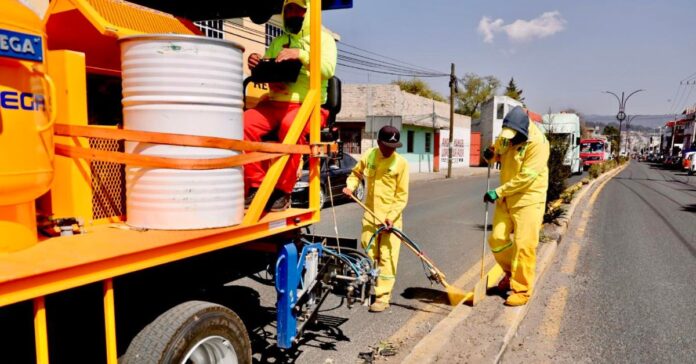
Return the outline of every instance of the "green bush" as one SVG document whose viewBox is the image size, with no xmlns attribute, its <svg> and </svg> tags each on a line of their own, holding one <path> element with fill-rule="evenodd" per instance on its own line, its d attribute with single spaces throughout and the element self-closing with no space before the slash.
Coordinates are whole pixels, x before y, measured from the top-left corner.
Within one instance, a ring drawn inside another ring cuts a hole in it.
<svg viewBox="0 0 696 364">
<path fill-rule="evenodd" d="M 566 166 L 562 164 L 569 146 L 567 136 L 563 134 L 548 134 L 547 137 L 550 144 L 550 154 L 548 162 L 549 176 L 549 183 L 546 202 L 552 202 L 559 198 L 566 188 L 566 181 L 570 174 L 570 169 Z M 548 211 L 548 204 L 547 206 L 547 213 Z"/>
<path fill-rule="evenodd" d="M 593 164 L 590 166 L 589 173 L 588 171 L 590 178 L 595 179 L 600 176 L 603 172 L 603 164 Z"/>
</svg>

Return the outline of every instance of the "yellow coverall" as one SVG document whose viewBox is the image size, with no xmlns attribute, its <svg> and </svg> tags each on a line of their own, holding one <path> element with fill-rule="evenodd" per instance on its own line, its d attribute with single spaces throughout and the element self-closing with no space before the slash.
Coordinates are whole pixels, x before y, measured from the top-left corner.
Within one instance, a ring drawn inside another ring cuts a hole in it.
<svg viewBox="0 0 696 364">
<path fill-rule="evenodd" d="M 409 171 L 408 162 L 395 152 L 388 158 L 384 158 L 378 148 L 372 148 L 363 155 L 347 180 L 347 187 L 354 192 L 361 180 L 365 179 L 366 193 L 365 204 L 383 221 L 387 219 L 391 220 L 395 228 L 402 229 L 402 213 L 407 203 L 408 197 Z M 367 253 L 379 269 L 379 274 L 375 290 L 377 301 L 389 303 L 395 281 L 401 240 L 394 235 L 385 232 L 376 237 Z M 367 212 L 363 215 L 361 240 L 362 246 L 366 248 L 372 236 L 381 224 Z"/>
<path fill-rule="evenodd" d="M 542 224 L 548 184 L 548 173 L 549 144 L 545 135 L 530 121 L 528 140 L 520 145 L 511 146 L 499 156 L 496 151 L 496 157 L 501 163 L 500 179 L 501 185 L 495 190 L 498 197 L 493 222 L 493 231 L 488 241 L 497 262 L 510 277 L 510 285 L 512 292 L 530 296 L 533 288 L 536 260 L 536 249 Z M 494 149 L 499 151 L 500 139 Z"/>
</svg>

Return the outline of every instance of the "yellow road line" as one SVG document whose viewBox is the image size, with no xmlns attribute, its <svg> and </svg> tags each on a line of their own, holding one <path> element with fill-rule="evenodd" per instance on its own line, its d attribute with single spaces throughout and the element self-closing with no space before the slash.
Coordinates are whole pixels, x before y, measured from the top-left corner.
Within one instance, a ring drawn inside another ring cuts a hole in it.
<svg viewBox="0 0 696 364">
<path fill-rule="evenodd" d="M 547 338 L 555 341 L 560 332 L 562 322 L 569 291 L 569 287 L 563 286 L 558 288 L 550 298 L 549 300 L 543 316 L 544 318 L 543 323 L 540 329 L 540 333 Z"/>
<path fill-rule="evenodd" d="M 576 240 L 570 246 L 562 267 L 561 272 L 567 274 L 574 274 L 575 270 L 577 264 L 580 251 L 580 244 L 578 244 Z"/>
<path fill-rule="evenodd" d="M 540 331 L 553 345 L 557 339 L 561 328 L 569 293 L 569 287 L 565 286 L 560 286 L 549 299 L 543 316 L 543 322 Z M 590 197 L 586 208 L 581 217 L 578 228 L 573 236 L 574 238 L 568 249 L 561 268 L 561 273 L 568 275 L 574 274 L 579 259 L 579 255 L 582 247 L 578 240 L 582 239 L 582 234 L 579 232 L 584 232 L 592 214 L 592 209 L 600 193 L 604 187 L 613 177 L 613 176 L 600 183 Z"/>
<path fill-rule="evenodd" d="M 398 331 L 391 335 L 391 337 L 387 340 L 390 342 L 397 342 L 403 339 L 411 333 L 423 322 L 432 316 L 442 314 L 439 312 L 435 312 L 428 310 L 419 310 L 416 314 L 411 317 L 405 324 L 400 327 Z M 455 287 L 462 287 L 469 283 L 473 280 L 477 278 L 480 273 L 480 261 L 478 261 L 465 272 L 458 277 L 451 285 Z M 492 255 L 488 254 L 484 261 L 484 265 L 487 267 L 494 263 Z M 464 302 L 472 300 L 471 299 L 472 292 L 468 292 Z M 494 270 L 497 264 L 489 271 L 495 273 Z M 446 315 L 452 311 L 448 310 L 444 314 Z"/>
</svg>

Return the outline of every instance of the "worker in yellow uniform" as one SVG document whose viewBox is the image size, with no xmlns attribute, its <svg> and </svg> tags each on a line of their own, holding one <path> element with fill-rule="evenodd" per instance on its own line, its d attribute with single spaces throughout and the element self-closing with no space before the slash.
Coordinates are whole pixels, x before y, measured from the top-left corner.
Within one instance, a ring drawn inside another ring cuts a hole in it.
<svg viewBox="0 0 696 364">
<path fill-rule="evenodd" d="M 526 112 L 520 107 L 515 107 L 505 116 L 501 133 L 494 146 L 487 149 L 484 153 L 484 157 L 491 162 L 501 162 L 500 178 L 501 186 L 484 194 L 484 202 L 496 203 L 492 233 L 489 239 L 489 245 L 498 264 L 503 268 L 505 275 L 497 287 L 504 291 L 511 291 L 504 304 L 511 306 L 518 306 L 526 304 L 532 294 L 536 261 L 536 249 L 539 239 L 539 232 L 542 226 L 548 183 L 548 169 L 547 165 L 550 151 L 548 142 L 544 134 L 530 121 Z"/>
<path fill-rule="evenodd" d="M 408 201 L 409 165 L 405 158 L 395 152 L 396 148 L 401 147 L 399 130 L 391 126 L 385 126 L 378 132 L 378 148 L 372 148 L 363 155 L 347 180 L 347 187 L 342 191 L 347 195 L 351 195 L 364 179 L 366 190 L 366 206 L 374 212 L 379 219 L 385 223 L 385 229 L 377 236 L 367 252 L 379 270 L 379 274 L 375 289 L 375 300 L 370 306 L 370 312 L 381 312 L 388 308 L 396 276 L 401 240 L 390 232 L 391 227 L 402 228 L 402 213 Z M 379 220 L 365 211 L 362 221 L 362 228 L 361 241 L 363 248 L 367 248 L 372 237 L 380 226 Z"/>
</svg>

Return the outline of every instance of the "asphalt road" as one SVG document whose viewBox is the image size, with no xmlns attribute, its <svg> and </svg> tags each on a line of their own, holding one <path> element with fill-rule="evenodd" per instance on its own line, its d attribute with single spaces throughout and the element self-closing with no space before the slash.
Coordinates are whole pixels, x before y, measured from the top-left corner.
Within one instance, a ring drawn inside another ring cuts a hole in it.
<svg viewBox="0 0 696 364">
<path fill-rule="evenodd" d="M 681 171 L 667 171 L 645 163 L 632 162 L 625 170 L 605 185 L 585 222 L 574 219 L 569 230 L 570 235 L 560 246 L 555 264 L 550 267 L 543 285 L 517 335 L 508 348 L 503 361 L 511 363 L 545 361 L 576 363 L 581 362 L 651 362 L 693 362 L 696 357 L 696 316 L 694 309 L 696 291 L 696 177 L 689 177 Z M 587 206 L 576 211 L 586 212 Z"/>
<path fill-rule="evenodd" d="M 567 182 L 567 186 L 571 186 L 579 182 L 584 178 L 588 176 L 588 172 L 586 171 L 584 171 L 580 174 L 576 175 L 572 175 L 568 178 Z"/>
<path fill-rule="evenodd" d="M 281 352 L 273 348 L 275 331 L 271 311 L 275 304 L 275 289 L 248 278 L 233 283 L 251 287 L 259 293 L 261 309 L 269 314 L 269 321 L 251 328 L 256 362 L 265 363 L 273 362 L 324 363 L 327 359 L 336 363 L 356 363 L 359 353 L 369 351 L 371 347 L 388 338 L 417 313 L 427 312 L 430 320 L 441 320 L 450 310 L 439 286 L 432 286 L 425 276 L 421 265 L 410 251 L 404 247 L 401 251 L 396 285 L 390 310 L 377 314 L 368 312 L 366 307 L 358 306 L 349 309 L 345 306 L 337 307 L 341 302 L 335 298 L 328 298 L 320 315 L 318 324 L 309 330 L 296 350 Z M 411 183 L 409 201 L 404 217 L 404 231 L 414 240 L 421 245 L 452 281 L 479 261 L 483 234 L 484 206 L 481 200 L 486 186 L 485 175 L 447 180 L 422 181 Z M 362 211 L 357 204 L 343 202 L 335 207 L 340 236 L 359 238 L 361 227 L 360 222 Z M 322 210 L 322 222 L 315 227 L 314 234 L 335 236 L 331 207 Z M 497 174 L 492 177 L 492 186 L 496 186 Z"/>
</svg>

